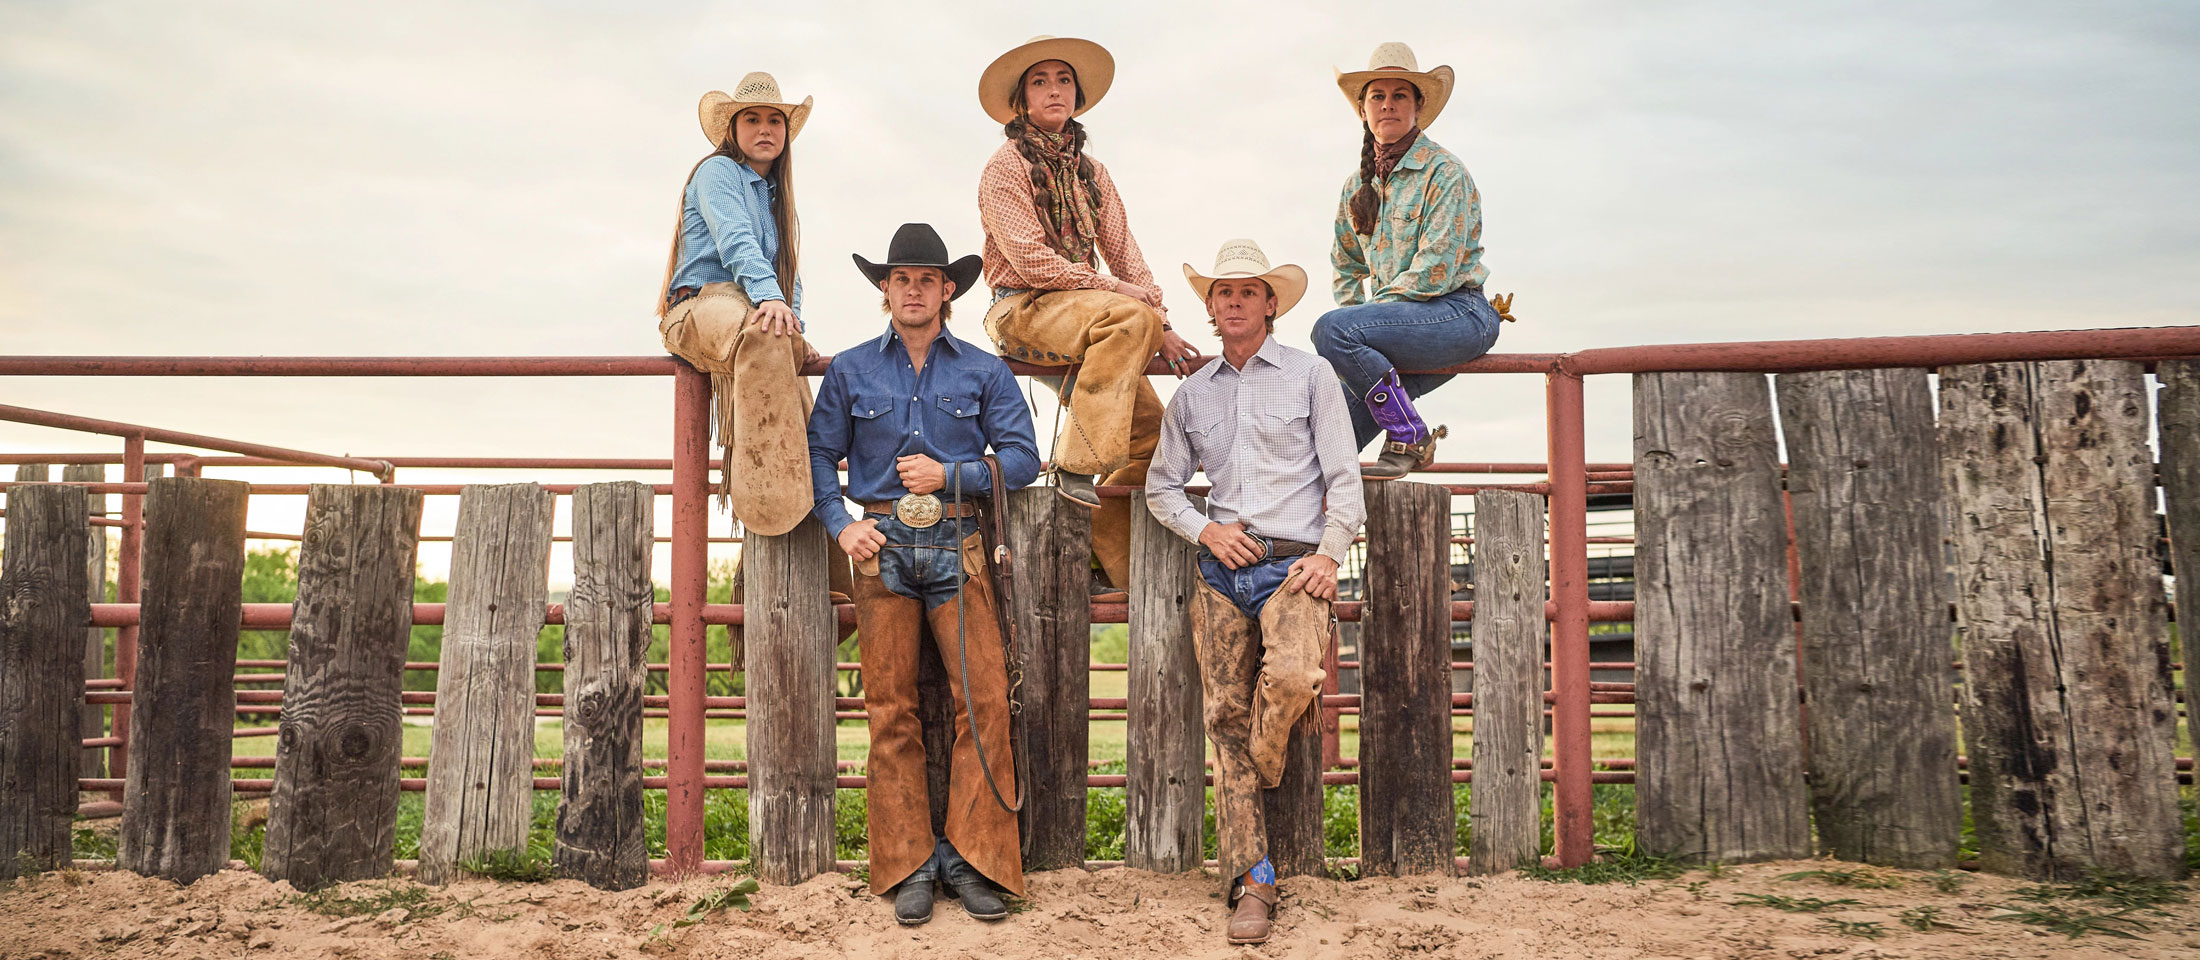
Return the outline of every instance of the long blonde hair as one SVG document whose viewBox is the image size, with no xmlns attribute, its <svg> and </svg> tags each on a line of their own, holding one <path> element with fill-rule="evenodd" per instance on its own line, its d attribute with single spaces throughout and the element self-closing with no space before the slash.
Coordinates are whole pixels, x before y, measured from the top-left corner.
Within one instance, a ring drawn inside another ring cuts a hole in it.
<svg viewBox="0 0 2200 960">
<path fill-rule="evenodd" d="M 772 163 L 766 176 L 778 180 L 771 208 L 780 241 L 774 272 L 791 305 L 794 278 L 798 277 L 799 222 L 793 193 L 791 169 L 791 142 Z M 747 163 L 737 144 L 733 124 L 729 123 L 726 136 L 718 149 L 698 160 L 684 181 L 678 204 L 665 275 L 657 294 L 656 315 L 661 318 L 668 312 L 670 285 L 679 266 L 684 228 L 686 186 L 703 163 L 714 157 L 723 156 L 743 164 Z"/>
</svg>

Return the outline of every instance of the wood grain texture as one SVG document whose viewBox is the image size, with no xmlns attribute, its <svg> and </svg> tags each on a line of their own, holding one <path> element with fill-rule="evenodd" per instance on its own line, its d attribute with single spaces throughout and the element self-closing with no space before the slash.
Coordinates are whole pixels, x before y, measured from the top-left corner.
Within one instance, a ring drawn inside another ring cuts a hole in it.
<svg viewBox="0 0 2200 960">
<path fill-rule="evenodd" d="M 574 492 L 572 502 L 574 582 L 565 602 L 564 659 L 565 711 L 562 786 L 556 821 L 555 861 L 560 873 L 606 890 L 630 889 L 648 881 L 642 777 L 643 700 L 654 593 L 651 577 L 655 498 L 649 486 L 635 482 L 585 484 Z"/>
<path fill-rule="evenodd" d="M 2174 713 L 2169 684 L 2169 650 L 2152 495 L 2144 369 L 2132 362 L 2065 361 L 1955 367 L 1942 371 L 1940 438 L 1944 481 L 1953 526 L 1964 675 L 1961 707 L 1976 837 L 1983 869 L 2041 877 L 2076 878 L 2093 871 L 2154 877 L 2178 876 L 2183 852 L 2173 764 Z"/>
<path fill-rule="evenodd" d="M 1487 490 L 1475 494 L 1473 658 L 1474 731 L 1469 868 L 1476 874 L 1498 873 L 1539 862 L 1541 769 L 1546 636 L 1545 604 L 1549 593 L 1545 538 L 1547 509 L 1544 496 L 1516 491 Z"/>
<path fill-rule="evenodd" d="M 1657 373 L 1634 376 L 1636 557 L 1638 839 L 1644 850 L 1691 861 L 1740 861 L 1807 856 L 1811 844 L 1801 745 L 1794 630 L 1786 568 L 1786 522 L 1779 484 L 1778 457 L 1768 384 L 1762 374 Z"/>
<path fill-rule="evenodd" d="M 2200 619 L 2200 361 L 2177 360 L 2158 362 L 2155 373 L 2161 385 L 2158 403 L 2159 477 L 2163 492 L 2177 610 L 2188 611 L 2186 617 Z M 2200 626 L 2177 629 L 2182 649 L 2183 700 L 2188 718 L 2200 715 L 2192 706 L 2200 697 Z"/>
<path fill-rule="evenodd" d="M 90 615 L 86 584 L 87 497 L 79 487 L 16 488 L 8 498 L 4 550 L 0 550 L 0 879 L 14 878 L 26 865 L 38 870 L 65 867 L 71 863 L 71 823 L 77 808 L 81 732 L 79 707 L 85 680 L 80 652 Z"/>
<path fill-rule="evenodd" d="M 232 731 L 234 727 L 234 674 L 240 623 L 247 483 L 186 477 L 151 480 L 146 498 L 139 646 L 118 866 L 183 884 L 227 866 L 230 856 Z"/>
<path fill-rule="evenodd" d="M 1821 852 L 1840 859 L 1911 868 L 1954 867 L 1961 826 L 1952 685 L 1953 635 L 1946 613 L 1949 600 L 1933 400 L 1925 369 L 1883 369 L 1782 374 L 1775 379 L 1789 460 L 1788 479 L 1798 556 L 1811 797 Z"/>
<path fill-rule="evenodd" d="M 1360 825 L 1362 870 L 1365 875 L 1451 874 L 1455 869 L 1456 809 L 1450 778 L 1452 754 L 1450 641 L 1451 635 L 1449 566 L 1431 560 L 1450 556 L 1450 494 L 1444 486 L 1399 480 L 1364 484 L 1368 514 L 1366 596 L 1360 635 L 1362 671 Z"/>
<path fill-rule="evenodd" d="M 1131 587 L 1128 593 L 1128 702 L 1125 865 L 1163 873 L 1196 870 L 1201 866 L 1205 795 L 1201 683 L 1190 630 L 1190 602 L 1199 581 L 1195 548 L 1159 523 L 1147 509 L 1133 509 L 1131 524 Z"/>
<path fill-rule="evenodd" d="M 531 812 L 535 643 L 545 620 L 554 495 L 534 483 L 496 485 L 470 484 L 463 488 L 454 538 L 420 848 L 419 879 L 435 885 L 454 879 L 461 863 L 481 858 L 493 851 L 525 851 Z"/>
<path fill-rule="evenodd" d="M 423 496 L 416 490 L 380 485 L 316 484 L 310 489 L 298 570 L 272 795 L 260 869 L 270 880 L 286 880 L 300 890 L 386 875 L 392 869 L 403 736 L 401 693 L 412 618 L 413 585 Z"/>
<path fill-rule="evenodd" d="M 1026 870 L 1081 868 L 1085 855 L 1090 716 L 1090 605 L 1064 601 L 1088 594 L 1091 511 L 1062 499 L 1051 488 L 1033 487 L 1009 493 L 1007 524 L 1012 574 L 1007 613 L 1015 626 L 1022 663 L 1019 770 L 1027 771 L 1030 794 L 1019 817 Z"/>
<path fill-rule="evenodd" d="M 106 603 L 108 540 L 107 527 L 87 526 L 86 595 L 89 603 Z M 83 653 L 83 676 L 88 679 L 105 677 L 108 673 L 106 649 L 109 628 L 87 627 Z M 85 702 L 80 708 L 82 736 L 87 739 L 106 736 L 105 706 Z M 108 778 L 105 748 L 83 748 L 79 773 L 84 778 Z M 71 464 L 62 469 L 63 482 L 95 483 L 104 481 L 105 466 L 100 464 Z M 88 512 L 91 517 L 105 517 L 109 508 L 106 494 L 87 494 Z"/>
<path fill-rule="evenodd" d="M 743 557 L 747 588 L 745 646 L 748 691 L 747 755 L 750 766 L 750 843 L 758 877 L 769 883 L 794 884 L 834 869 L 835 734 L 834 729 L 834 655 L 838 634 L 827 591 L 827 539 L 821 524 L 812 516 L 781 537 L 748 532 Z"/>
</svg>

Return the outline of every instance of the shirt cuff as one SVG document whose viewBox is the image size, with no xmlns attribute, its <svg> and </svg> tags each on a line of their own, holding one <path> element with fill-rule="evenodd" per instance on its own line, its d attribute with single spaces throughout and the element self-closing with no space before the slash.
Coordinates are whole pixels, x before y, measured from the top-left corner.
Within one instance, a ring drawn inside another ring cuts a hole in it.
<svg viewBox="0 0 2200 960">
<path fill-rule="evenodd" d="M 755 282 L 744 284 L 744 291 L 751 301 L 752 307 L 769 300 L 778 300 L 788 303 L 788 299 L 775 279 L 767 278 Z"/>
<path fill-rule="evenodd" d="M 1196 545 L 1206 525 L 1211 522 L 1210 518 L 1195 508 L 1187 506 L 1168 520 L 1166 525 L 1184 539 Z"/>
<path fill-rule="evenodd" d="M 830 507 L 821 508 L 818 512 L 830 538 L 836 541 L 843 530 L 858 519 L 845 506 L 844 500 L 837 509 Z"/>
<path fill-rule="evenodd" d="M 1318 552 L 1336 562 L 1341 566 L 1345 563 L 1354 535 L 1353 531 L 1331 523 L 1325 530 Z"/>
</svg>

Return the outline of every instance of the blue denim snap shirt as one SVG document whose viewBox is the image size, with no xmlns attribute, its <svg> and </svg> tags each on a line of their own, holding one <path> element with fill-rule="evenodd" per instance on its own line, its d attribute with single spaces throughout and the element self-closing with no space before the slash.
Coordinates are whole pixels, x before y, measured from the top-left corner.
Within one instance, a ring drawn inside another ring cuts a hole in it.
<svg viewBox="0 0 2200 960">
<path fill-rule="evenodd" d="M 1035 480 L 1040 463 L 1031 413 L 1005 361 L 942 330 L 932 343 L 920 372 L 911 365 L 905 343 L 891 327 L 881 336 L 836 354 L 823 378 L 808 427 L 815 514 L 834 538 L 856 518 L 844 503 L 836 465 L 844 458 L 849 462 L 846 496 L 860 502 L 890 501 L 905 494 L 894 461 L 900 456 L 923 453 L 954 471 L 938 495 L 948 500 L 958 475 L 965 498 L 989 495 L 992 478 L 982 458 L 990 446 L 1000 462 L 1005 490 L 1020 489 Z"/>
<path fill-rule="evenodd" d="M 745 165 L 723 155 L 707 158 L 695 171 L 685 189 L 678 264 L 670 289 L 736 280 L 754 305 L 778 298 L 800 313 L 802 284 L 797 276 L 791 296 L 784 292 L 775 273 L 781 241 L 770 207 L 777 185 Z"/>
</svg>

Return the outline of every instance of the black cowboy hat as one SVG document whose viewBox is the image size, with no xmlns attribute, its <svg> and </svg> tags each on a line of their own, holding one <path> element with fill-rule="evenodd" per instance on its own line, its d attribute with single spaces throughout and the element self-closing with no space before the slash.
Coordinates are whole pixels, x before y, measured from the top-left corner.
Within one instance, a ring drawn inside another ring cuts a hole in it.
<svg viewBox="0 0 2200 960">
<path fill-rule="evenodd" d="M 874 286 L 883 284 L 894 267 L 932 267 L 942 270 L 955 287 L 951 300 L 959 297 L 973 289 L 982 267 L 982 257 L 973 253 L 949 263 L 946 246 L 932 226 L 922 223 L 905 223 L 896 232 L 889 246 L 884 263 L 874 263 L 857 254 L 852 255 L 854 262 Z"/>
</svg>

